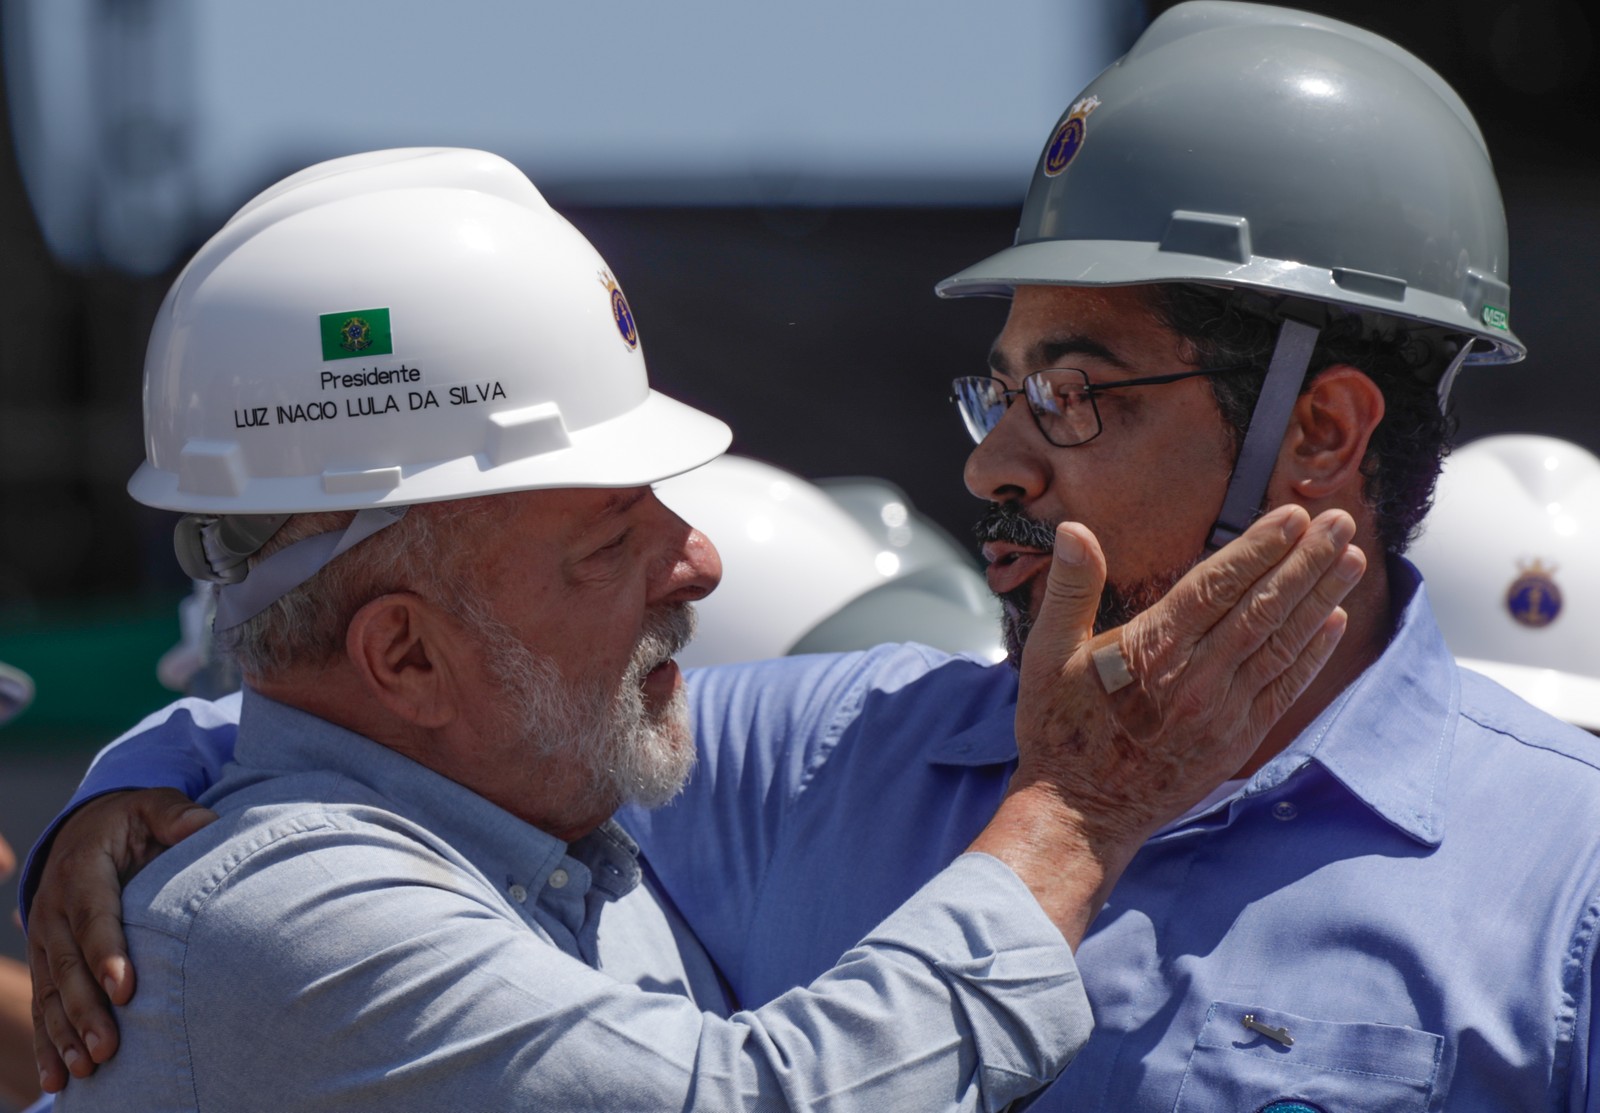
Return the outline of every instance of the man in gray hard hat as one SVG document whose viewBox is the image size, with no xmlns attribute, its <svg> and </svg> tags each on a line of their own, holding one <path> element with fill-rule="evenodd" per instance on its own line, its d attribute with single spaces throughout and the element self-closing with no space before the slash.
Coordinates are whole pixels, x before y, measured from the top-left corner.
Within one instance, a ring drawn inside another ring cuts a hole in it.
<svg viewBox="0 0 1600 1113">
<path fill-rule="evenodd" d="M 1465 365 L 1511 363 L 1523 353 L 1511 326 L 1503 211 L 1482 137 L 1460 100 L 1431 70 L 1392 44 L 1341 22 L 1276 8 L 1202 0 L 1173 7 L 1068 106 L 1044 143 L 1014 245 L 945 281 L 941 294 L 1010 296 L 1012 310 L 983 375 L 953 385 L 976 446 L 966 468 L 968 487 L 992 505 L 983 527 L 991 586 L 1006 601 L 1013 645 L 1035 647 L 1046 574 L 1092 532 L 1110 568 L 1101 624 L 1141 612 L 1209 549 L 1237 533 L 1263 507 L 1341 508 L 1354 515 L 1371 570 L 1347 600 L 1349 631 L 1320 677 L 1219 791 L 1141 846 L 1078 951 L 1098 1028 L 1072 1068 L 1038 1099 L 1038 1108 L 1300 1111 L 1600 1109 L 1594 984 L 1600 902 L 1600 764 L 1591 739 L 1453 663 L 1404 548 L 1424 516 L 1447 436 L 1442 401 Z M 702 769 L 672 807 L 628 819 L 667 888 L 742 999 L 763 1000 L 806 980 L 967 843 L 1017 768 L 1018 674 L 914 647 L 885 647 L 860 656 L 797 659 L 693 675 L 689 691 Z"/>
</svg>

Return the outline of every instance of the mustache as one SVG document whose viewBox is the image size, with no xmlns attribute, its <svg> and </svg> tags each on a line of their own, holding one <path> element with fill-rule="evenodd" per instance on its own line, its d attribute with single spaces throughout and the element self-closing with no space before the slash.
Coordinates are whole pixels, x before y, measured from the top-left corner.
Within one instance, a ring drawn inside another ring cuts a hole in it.
<svg viewBox="0 0 1600 1113">
<path fill-rule="evenodd" d="M 648 615 L 641 637 L 636 647 L 629 672 L 629 680 L 638 681 L 656 667 L 676 656 L 693 637 L 697 616 L 691 604 L 674 604 Z"/>
<path fill-rule="evenodd" d="M 1047 552 L 1053 552 L 1057 523 L 1047 523 L 1031 517 L 1015 502 L 991 502 L 974 527 L 974 534 L 979 542 L 1001 541 Z"/>
</svg>

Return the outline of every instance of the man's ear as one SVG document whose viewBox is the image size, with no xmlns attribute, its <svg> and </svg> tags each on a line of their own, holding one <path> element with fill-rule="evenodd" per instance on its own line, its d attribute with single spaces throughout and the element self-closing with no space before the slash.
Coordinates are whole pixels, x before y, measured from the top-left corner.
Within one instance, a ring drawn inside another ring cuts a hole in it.
<svg viewBox="0 0 1600 1113">
<path fill-rule="evenodd" d="M 1381 388 L 1367 375 L 1351 365 L 1336 364 L 1317 374 L 1309 389 L 1298 398 L 1279 456 L 1277 472 L 1286 485 L 1285 495 L 1302 503 L 1360 497 L 1364 480 L 1360 472 L 1372 435 L 1386 411 Z"/>
<path fill-rule="evenodd" d="M 437 606 L 413 592 L 396 592 L 374 598 L 357 611 L 346 631 L 346 653 L 357 675 L 374 698 L 391 713 L 417 727 L 432 729 L 445 725 L 457 716 L 461 696 L 455 682 L 455 670 L 451 667 L 455 639 Z"/>
</svg>

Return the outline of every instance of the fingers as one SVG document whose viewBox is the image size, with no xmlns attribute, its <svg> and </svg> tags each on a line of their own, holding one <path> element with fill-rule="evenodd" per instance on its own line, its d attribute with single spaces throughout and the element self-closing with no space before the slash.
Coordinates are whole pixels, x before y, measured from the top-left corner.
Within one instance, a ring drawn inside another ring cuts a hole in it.
<svg viewBox="0 0 1600 1113">
<path fill-rule="evenodd" d="M 121 885 L 164 849 L 216 819 L 215 815 L 170 788 L 110 794 L 87 803 L 61 826 L 51 847 L 30 916 L 29 959 L 34 981 L 35 1048 L 43 1087 L 53 1090 L 65 1085 L 68 1074 L 82 1078 L 115 1053 L 119 1036 L 109 1006 L 127 1004 L 135 989 L 135 977 L 127 955 L 121 920 Z"/>
<path fill-rule="evenodd" d="M 35 1048 L 43 1086 L 50 1090 L 66 1083 L 61 1069 L 83 1078 L 115 1052 L 118 1039 L 116 1025 L 106 1004 L 108 991 L 123 1004 L 131 997 L 133 982 L 126 959 L 120 919 L 120 883 L 116 864 L 109 855 L 63 856 L 61 869 L 51 874 L 56 862 L 48 866 L 30 920 L 29 959 L 34 985 Z M 96 970 L 118 971 L 121 980 L 97 980 Z"/>
<path fill-rule="evenodd" d="M 1268 730 L 1295 702 L 1332 655 L 1347 627 L 1347 614 L 1342 608 L 1337 608 L 1323 622 L 1306 645 L 1289 666 L 1281 671 L 1256 694 L 1246 734 L 1251 737 L 1264 736 Z"/>
<path fill-rule="evenodd" d="M 1215 700 L 1242 683 L 1252 694 L 1288 666 L 1360 576 L 1365 564 L 1356 564 L 1353 576 L 1332 574 L 1347 552 L 1355 531 L 1354 519 L 1342 511 L 1326 511 L 1313 524 L 1299 508 L 1287 507 L 1279 524 L 1268 514 L 1256 526 L 1266 526 L 1256 538 L 1245 535 L 1196 568 L 1163 601 L 1129 624 L 1124 638 L 1139 667 L 1153 671 L 1158 661 Z M 1215 568 L 1209 567 L 1225 556 L 1229 559 Z"/>
<path fill-rule="evenodd" d="M 33 1023 L 33 1045 L 41 1089 L 46 1092 L 55 1093 L 64 1088 L 70 1076 L 58 1053 L 55 1043 L 48 1036 L 36 996 L 32 1009 Z"/>
<path fill-rule="evenodd" d="M 1310 516 L 1299 506 L 1285 504 L 1260 517 L 1244 534 L 1187 572 L 1161 601 L 1129 625 L 1128 633 L 1137 639 L 1157 630 L 1161 639 L 1181 649 L 1194 644 L 1232 614 L 1240 603 L 1254 598 L 1260 582 L 1292 554 L 1310 527 Z"/>
<path fill-rule="evenodd" d="M 1023 658 L 1024 676 L 1032 674 L 1042 683 L 1045 676 L 1053 676 L 1091 634 L 1105 579 L 1105 559 L 1097 541 L 1087 527 L 1068 521 L 1057 528 L 1054 552 L 1039 615 L 1029 635 Z"/>
<path fill-rule="evenodd" d="M 10 876 L 15 869 L 16 863 L 15 854 L 6 840 L 0 836 L 0 881 L 4 880 Z"/>
<path fill-rule="evenodd" d="M 151 838 L 163 848 L 174 845 L 216 820 L 218 815 L 210 809 L 199 806 L 176 790 L 168 789 L 155 789 L 137 794 L 136 799 Z M 140 867 L 148 862 L 148 858 L 138 863 Z"/>
<path fill-rule="evenodd" d="M 1229 612 L 1195 643 L 1192 678 L 1224 693 L 1243 686 L 1251 695 L 1296 661 L 1301 650 L 1360 578 L 1366 566 L 1360 550 L 1349 547 L 1355 531 L 1354 520 L 1340 510 L 1321 514 L 1300 537 L 1291 552 L 1259 578 Z"/>
<path fill-rule="evenodd" d="M 1236 676 L 1235 685 L 1254 700 L 1249 730 L 1263 732 L 1289 709 L 1330 657 L 1344 631 L 1347 617 L 1338 605 L 1360 580 L 1366 569 L 1366 555 L 1359 548 L 1347 547 L 1289 616 L 1280 623 Z"/>
</svg>

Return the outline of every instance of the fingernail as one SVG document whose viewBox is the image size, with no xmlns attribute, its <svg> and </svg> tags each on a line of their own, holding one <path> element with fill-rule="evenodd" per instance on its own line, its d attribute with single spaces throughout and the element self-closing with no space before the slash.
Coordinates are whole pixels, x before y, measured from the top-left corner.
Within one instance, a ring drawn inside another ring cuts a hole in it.
<svg viewBox="0 0 1600 1113">
<path fill-rule="evenodd" d="M 1330 535 L 1336 544 L 1346 544 L 1355 536 L 1356 528 L 1353 519 L 1346 515 L 1340 514 L 1330 528 Z"/>
<path fill-rule="evenodd" d="M 1337 577 L 1347 582 L 1357 582 L 1361 577 L 1365 568 L 1365 561 L 1360 549 L 1348 549 L 1339 557 L 1334 570 Z"/>
<path fill-rule="evenodd" d="M 96 1033 L 91 1031 L 85 1035 L 84 1040 L 86 1046 L 92 1058 L 97 1051 L 101 1043 L 100 1037 Z"/>
<path fill-rule="evenodd" d="M 108 998 L 114 997 L 116 989 L 116 981 L 113 977 L 108 975 L 103 980 L 102 985 Z"/>
<path fill-rule="evenodd" d="M 1303 515 L 1295 512 L 1296 508 L 1292 504 L 1275 508 L 1264 517 L 1277 516 L 1282 537 L 1285 541 L 1293 542 L 1306 530 L 1307 518 Z"/>
<path fill-rule="evenodd" d="M 1073 565 L 1082 563 L 1086 557 L 1086 550 L 1081 540 L 1075 534 L 1058 532 L 1056 536 L 1055 547 L 1055 556 L 1065 563 Z"/>
<path fill-rule="evenodd" d="M 62 1057 L 63 1061 L 70 1071 L 81 1060 L 81 1056 L 75 1048 L 68 1048 L 63 1052 Z"/>
</svg>

